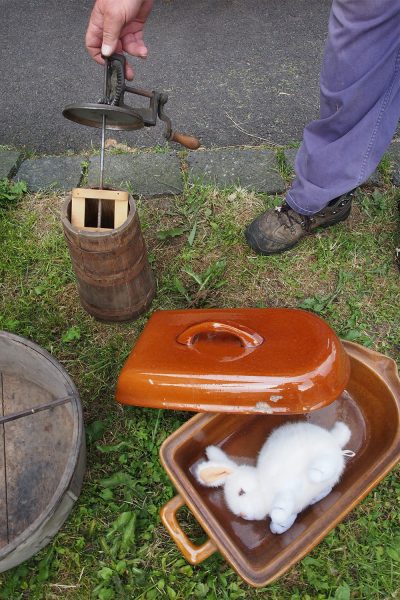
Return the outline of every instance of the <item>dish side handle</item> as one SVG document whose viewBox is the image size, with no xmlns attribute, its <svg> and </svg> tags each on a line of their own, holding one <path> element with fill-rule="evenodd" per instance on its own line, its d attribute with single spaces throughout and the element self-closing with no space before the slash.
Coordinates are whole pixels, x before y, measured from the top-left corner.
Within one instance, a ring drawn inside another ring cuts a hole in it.
<svg viewBox="0 0 400 600">
<path fill-rule="evenodd" d="M 353 342 L 342 340 L 343 345 L 347 353 L 363 362 L 378 373 L 391 390 L 395 397 L 398 405 L 400 406 L 400 382 L 399 375 L 396 363 L 394 360 L 382 354 Z"/>
<path fill-rule="evenodd" d="M 176 544 L 186 560 L 191 564 L 196 565 L 202 562 L 215 552 L 217 548 L 213 541 L 209 538 L 206 542 L 199 546 L 190 541 L 179 525 L 176 514 L 179 509 L 185 505 L 183 498 L 178 494 L 165 504 L 160 511 L 160 516 L 163 523 L 173 540 Z"/>
</svg>

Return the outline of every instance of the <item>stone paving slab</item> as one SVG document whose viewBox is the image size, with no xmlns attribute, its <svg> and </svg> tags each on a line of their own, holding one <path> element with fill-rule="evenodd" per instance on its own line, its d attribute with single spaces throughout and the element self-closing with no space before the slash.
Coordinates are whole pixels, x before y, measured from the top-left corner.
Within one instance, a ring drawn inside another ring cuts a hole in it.
<svg viewBox="0 0 400 600">
<path fill-rule="evenodd" d="M 189 177 L 192 182 L 198 180 L 220 187 L 231 187 L 237 185 L 259 192 L 268 193 L 281 193 L 285 191 L 285 183 L 279 174 L 275 153 L 269 150 L 232 148 L 228 149 L 207 150 L 189 153 L 187 159 L 189 170 Z M 142 153 L 106 154 L 105 163 L 105 183 L 114 187 L 132 189 L 136 194 L 151 198 L 159 196 L 180 194 L 183 190 L 183 181 L 180 160 L 176 153 L 140 152 Z M 31 192 L 49 188 L 68 190 L 80 184 L 97 187 L 99 182 L 99 156 L 89 158 L 83 156 L 52 156 L 35 159 L 28 159 L 23 162 L 14 178 L 26 181 Z M 12 176 L 18 165 L 23 153 L 8 150 L 0 152 L 0 178 Z M 400 186 L 400 142 L 393 142 L 387 152 L 392 164 L 392 180 L 395 185 Z M 293 170 L 297 148 L 291 148 L 284 151 L 287 165 Z M 366 183 L 371 186 L 380 186 L 383 182 L 381 174 L 376 170 Z M 89 164 L 88 182 L 82 182 L 82 165 L 85 161 Z"/>
<path fill-rule="evenodd" d="M 278 171 L 278 166 L 275 154 L 272 150 L 227 149 L 209 150 L 195 152 L 190 152 L 188 156 L 189 176 L 191 182 L 198 180 L 206 184 L 215 185 L 222 188 L 230 187 L 239 185 L 257 192 L 271 194 L 280 193 L 285 190 L 285 183 Z"/>
<path fill-rule="evenodd" d="M 29 190 L 33 191 L 37 191 L 49 188 L 56 190 L 66 191 L 78 186 L 82 176 L 82 164 L 86 159 L 82 156 L 51 156 L 42 158 L 25 160 L 22 164 L 15 178 L 26 182 Z"/>
<path fill-rule="evenodd" d="M 17 169 L 20 160 L 22 156 L 21 152 L 16 151 L 6 150 L 0 150 L 0 179 L 4 178 L 8 178 L 12 176 Z"/>
<path fill-rule="evenodd" d="M 159 196 L 180 194 L 183 190 L 183 181 L 180 166 L 180 161 L 176 153 L 158 153 L 154 152 L 136 154 L 130 153 L 113 155 L 109 154 L 105 156 L 104 173 L 104 185 L 125 189 L 129 187 L 135 195 L 140 195 L 151 198 Z M 91 157 L 89 165 L 88 182 L 88 187 L 98 187 L 99 181 L 100 157 Z"/>
</svg>

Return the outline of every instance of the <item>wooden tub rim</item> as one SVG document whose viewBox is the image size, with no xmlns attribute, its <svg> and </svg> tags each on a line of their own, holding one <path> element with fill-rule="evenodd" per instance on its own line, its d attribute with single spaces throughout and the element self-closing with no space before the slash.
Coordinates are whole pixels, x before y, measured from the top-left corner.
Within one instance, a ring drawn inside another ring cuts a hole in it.
<svg viewBox="0 0 400 600">
<path fill-rule="evenodd" d="M 82 442 L 84 433 L 83 420 L 83 414 L 78 391 L 75 385 L 65 369 L 51 354 L 34 342 L 24 337 L 5 331 L 0 331 L 0 338 L 7 338 L 16 343 L 27 347 L 38 354 L 38 358 L 43 358 L 50 362 L 52 366 L 65 381 L 70 389 L 71 398 L 69 402 L 71 406 L 73 413 L 74 430 L 71 445 L 71 451 L 62 476 L 58 485 L 54 493 L 45 510 L 20 534 L 0 550 L 0 561 L 5 559 L 21 545 L 29 540 L 41 527 L 45 522 L 49 521 L 61 503 L 64 497 L 68 492 L 78 464 L 82 448 Z"/>
<path fill-rule="evenodd" d="M 94 231 L 88 230 L 84 228 L 80 228 L 73 225 L 72 224 L 68 216 L 68 209 L 72 200 L 72 194 L 70 194 L 65 197 L 61 212 L 61 219 L 63 224 L 69 231 L 75 235 L 82 234 L 82 233 L 89 238 L 104 237 L 111 237 L 116 233 L 120 234 L 130 227 L 131 222 L 135 217 L 137 209 L 135 200 L 130 193 L 128 196 L 128 207 L 129 205 L 128 215 L 126 219 L 119 227 L 109 230 L 102 231 L 101 229 Z"/>
</svg>

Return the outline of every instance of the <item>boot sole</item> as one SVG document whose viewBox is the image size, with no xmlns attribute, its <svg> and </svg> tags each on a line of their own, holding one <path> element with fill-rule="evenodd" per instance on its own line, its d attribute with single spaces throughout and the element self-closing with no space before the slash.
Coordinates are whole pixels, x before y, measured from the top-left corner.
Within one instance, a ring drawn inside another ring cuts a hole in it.
<svg viewBox="0 0 400 600">
<path fill-rule="evenodd" d="M 302 238 L 296 242 L 290 245 L 286 246 L 280 250 L 270 251 L 265 251 L 256 249 L 250 241 L 249 237 L 247 230 L 246 230 L 244 235 L 247 242 L 250 247 L 257 253 L 264 256 L 268 256 L 272 255 L 281 254 L 291 249 L 301 242 Z M 351 206 L 350 204 L 348 211 L 342 215 L 338 216 L 333 220 L 328 223 L 322 224 L 316 227 L 311 231 L 306 233 L 304 237 L 309 235 L 313 235 L 318 229 L 327 228 L 346 220 L 349 216 L 351 212 Z"/>
</svg>

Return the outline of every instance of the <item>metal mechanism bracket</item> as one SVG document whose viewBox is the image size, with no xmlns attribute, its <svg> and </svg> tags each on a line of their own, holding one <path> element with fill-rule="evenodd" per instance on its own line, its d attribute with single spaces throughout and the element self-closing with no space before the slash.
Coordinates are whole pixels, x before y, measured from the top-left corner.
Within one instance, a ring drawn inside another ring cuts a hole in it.
<svg viewBox="0 0 400 600">
<path fill-rule="evenodd" d="M 103 189 L 104 160 L 105 130 L 134 130 L 157 125 L 157 117 L 166 124 L 165 136 L 168 141 L 174 141 L 192 150 L 199 149 L 200 143 L 197 138 L 173 131 L 171 121 L 164 111 L 164 107 L 169 98 L 165 92 L 149 91 L 127 85 L 125 79 L 125 56 L 120 54 L 114 54 L 110 57 L 105 57 L 103 95 L 99 102 L 68 105 L 63 109 L 63 116 L 77 123 L 92 127 L 101 128 L 102 132 L 101 141 L 99 189 Z M 149 102 L 148 107 L 133 107 L 124 102 L 125 93 L 148 98 Z"/>
</svg>

